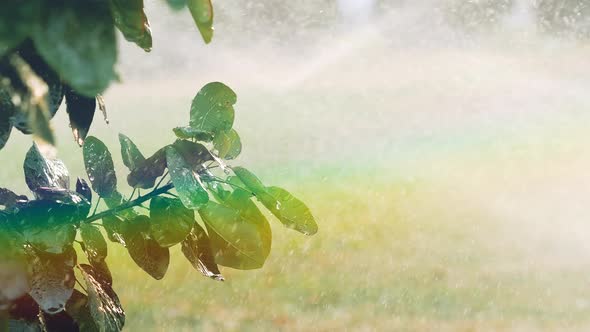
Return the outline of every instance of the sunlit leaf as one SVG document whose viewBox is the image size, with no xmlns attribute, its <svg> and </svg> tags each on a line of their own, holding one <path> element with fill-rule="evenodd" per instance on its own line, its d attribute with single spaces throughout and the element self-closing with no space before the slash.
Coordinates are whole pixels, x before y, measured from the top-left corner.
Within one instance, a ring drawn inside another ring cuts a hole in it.
<svg viewBox="0 0 590 332">
<path fill-rule="evenodd" d="M 58 255 L 39 252 L 33 249 L 29 249 L 27 253 L 32 271 L 31 276 L 31 289 L 29 293 L 33 299 L 37 302 L 42 310 L 50 314 L 54 314 L 60 312 L 65 309 L 66 303 L 72 294 L 75 282 L 75 278 L 73 268 L 76 263 L 76 253 L 71 246 L 67 251 Z"/>
<path fill-rule="evenodd" d="M 186 258 L 190 261 L 194 268 L 207 277 L 220 281 L 225 281 L 219 270 L 214 258 L 209 239 L 206 232 L 196 223 L 194 223 L 194 227 L 186 238 L 182 242 L 182 251 Z"/>
<path fill-rule="evenodd" d="M 214 148 L 218 151 L 218 157 L 229 160 L 234 159 L 241 153 L 242 147 L 241 141 L 239 136 L 237 132 L 233 129 L 218 133 L 215 137 L 213 141 Z"/>
<path fill-rule="evenodd" d="M 187 163 L 178 151 L 174 147 L 170 146 L 166 148 L 166 157 L 171 179 L 177 191 L 184 206 L 190 209 L 198 209 L 208 202 L 209 200 L 208 194 L 204 188 L 196 172 L 193 171 L 191 166 Z"/>
<path fill-rule="evenodd" d="M 262 195 L 258 197 L 266 208 L 270 210 L 284 225 L 307 235 L 312 235 L 318 232 L 318 227 L 316 222 L 308 207 L 301 201 L 284 189 L 277 187 L 268 187 L 266 191 L 268 195 Z"/>
<path fill-rule="evenodd" d="M 237 177 L 243 182 L 245 186 L 253 192 L 261 203 L 279 219 L 284 225 L 307 235 L 313 235 L 319 230 L 316 222 L 308 207 L 301 201 L 284 189 L 277 187 L 265 187 L 262 183 L 256 176 L 246 169 L 242 167 L 234 167 L 233 170 Z"/>
<path fill-rule="evenodd" d="M 107 256 L 107 244 L 103 236 L 98 227 L 87 223 L 82 223 L 80 226 L 80 233 L 83 243 L 84 241 L 85 250 L 90 259 L 95 260 L 104 260 Z"/>
<path fill-rule="evenodd" d="M 264 245 L 265 231 L 262 225 L 245 218 L 241 215 L 239 210 L 210 201 L 207 205 L 200 209 L 199 213 L 206 225 L 215 259 L 218 264 L 238 269 L 256 269 L 262 267 L 267 257 L 268 253 Z"/>
<path fill-rule="evenodd" d="M 109 284 L 106 283 L 100 279 L 93 267 L 85 264 L 80 264 L 81 271 L 84 277 L 88 294 L 88 304 L 91 315 L 99 331 L 105 331 L 114 332 L 121 331 L 125 322 L 125 314 L 118 297 Z"/>
<path fill-rule="evenodd" d="M 142 269 L 155 279 L 159 280 L 164 277 L 168 267 L 170 258 L 169 249 L 160 247 L 156 241 L 141 233 L 134 233 L 126 236 L 125 239 L 129 253 L 134 262 Z"/>
<path fill-rule="evenodd" d="M 208 142 L 212 140 L 214 135 L 212 132 L 203 131 L 198 129 L 193 128 L 189 126 L 184 127 L 177 127 L 173 128 L 173 131 L 178 138 L 183 139 L 194 139 L 200 141 Z"/>
<path fill-rule="evenodd" d="M 119 140 L 121 147 L 121 153 L 123 162 L 127 168 L 131 171 L 135 169 L 145 161 L 145 158 L 131 139 L 125 135 L 120 133 L 119 136 Z"/>
<path fill-rule="evenodd" d="M 69 173 L 64 163 L 60 160 L 53 158 L 44 156 L 39 149 L 36 143 L 34 143 L 25 156 L 24 166 L 25 180 L 29 188 L 34 191 L 41 187 L 50 187 L 68 189 L 69 187 Z"/>
<path fill-rule="evenodd" d="M 166 197 L 157 196 L 152 199 L 150 203 L 151 235 L 158 243 L 161 247 L 170 247 L 184 240 L 190 231 L 194 223 L 194 211 L 184 207 L 180 200 Z"/>
<path fill-rule="evenodd" d="M 116 191 L 116 186 L 117 182 L 112 157 L 105 144 L 97 138 L 89 135 L 84 143 L 83 148 L 83 154 L 86 171 L 93 188 L 97 194 L 103 197 L 108 197 Z"/>
<path fill-rule="evenodd" d="M 25 1 L 0 1 L 0 56 L 15 47 L 31 34 L 33 26 L 37 22 L 41 12 L 41 2 L 38 0 L 29 0 Z"/>
<path fill-rule="evenodd" d="M 213 8 L 211 0 L 186 0 L 189 9 L 205 43 L 209 43 L 212 39 L 214 30 L 213 27 Z"/>
<path fill-rule="evenodd" d="M 190 127 L 202 131 L 215 133 L 215 135 L 220 132 L 230 130 L 234 121 L 234 110 L 233 105 L 237 102 L 237 97 L 234 91 L 222 83 L 218 82 L 212 82 L 204 86 L 196 95 L 192 102 L 190 114 Z"/>
<path fill-rule="evenodd" d="M 136 188 L 148 189 L 153 187 L 157 178 L 163 175 L 167 166 L 166 159 L 166 153 L 165 148 L 162 148 L 153 155 L 135 167 L 128 176 L 127 181 L 130 186 Z"/>
<path fill-rule="evenodd" d="M 152 39 L 151 32 L 148 20 L 144 12 L 144 0 L 109 0 L 110 5 L 115 24 L 127 40 L 135 43 L 146 51 L 150 52 L 152 45 Z"/>
<path fill-rule="evenodd" d="M 96 101 L 95 97 L 89 97 L 76 93 L 75 91 L 68 87 L 65 92 L 65 98 L 67 106 L 66 110 L 69 116 L 70 124 L 75 140 L 80 146 L 82 146 L 92 124 L 96 107 Z"/>
<path fill-rule="evenodd" d="M 63 80 L 78 92 L 91 98 L 104 91 L 111 81 L 116 78 L 114 67 L 117 56 L 117 48 L 113 20 L 107 4 L 103 2 L 95 2 L 90 7 L 86 2 L 76 1 L 66 2 L 48 2 L 44 7 L 41 19 L 32 36 L 36 47 L 39 52 L 54 70 L 59 73 Z"/>
</svg>

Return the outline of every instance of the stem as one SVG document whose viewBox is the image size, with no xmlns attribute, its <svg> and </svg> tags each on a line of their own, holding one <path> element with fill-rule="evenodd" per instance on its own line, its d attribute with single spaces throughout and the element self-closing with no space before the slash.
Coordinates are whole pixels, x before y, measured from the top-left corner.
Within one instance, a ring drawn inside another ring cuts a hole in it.
<svg viewBox="0 0 590 332">
<path fill-rule="evenodd" d="M 155 189 L 157 189 L 160 185 L 164 179 L 168 174 L 168 172 L 167 170 L 165 174 L 164 172 L 164 174 L 160 179 L 158 183 L 156 184 Z"/>
<path fill-rule="evenodd" d="M 133 197 L 137 190 L 137 186 L 136 188 L 135 186 L 129 198 L 129 201 L 132 200 Z"/>
<path fill-rule="evenodd" d="M 101 199 L 100 195 L 99 197 L 96 204 L 94 209 L 92 215 L 95 215 L 98 207 L 100 203 Z"/>
<path fill-rule="evenodd" d="M 170 183 L 160 188 L 155 189 L 148 193 L 135 199 L 122 204 L 116 207 L 91 216 L 82 222 L 88 223 L 97 220 L 101 219 L 106 216 L 114 215 L 118 212 L 140 205 L 140 204 L 168 191 L 174 187 L 174 185 Z"/>
</svg>

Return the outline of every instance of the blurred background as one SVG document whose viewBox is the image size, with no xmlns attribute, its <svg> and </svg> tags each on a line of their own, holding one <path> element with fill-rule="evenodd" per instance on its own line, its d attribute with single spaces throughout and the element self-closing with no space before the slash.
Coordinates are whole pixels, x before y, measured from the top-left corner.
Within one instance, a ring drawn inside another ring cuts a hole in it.
<svg viewBox="0 0 590 332">
<path fill-rule="evenodd" d="M 110 246 L 109 262 L 128 318 L 128 331 L 368 330 L 412 331 L 590 331 L 590 125 L 590 3 L 584 0 L 298 0 L 214 0 L 216 20 L 214 41 L 204 46 L 188 12 L 173 12 L 160 0 L 145 0 L 155 42 L 150 55 L 120 38 L 119 72 L 123 83 L 112 86 L 105 95 L 111 124 L 102 122 L 98 113 L 90 133 L 103 139 L 114 154 L 119 180 L 124 182 L 127 173 L 120 159 L 117 133 L 123 132 L 134 140 L 146 156 L 174 138 L 171 127 L 188 124 L 190 102 L 198 90 L 209 81 L 223 81 L 238 93 L 235 124 L 244 145 L 241 157 L 232 164 L 250 167 L 267 183 L 287 188 L 310 206 L 321 228 L 316 236 L 306 237 L 273 222 L 273 250 L 263 269 L 252 271 L 221 270 L 228 281 L 219 284 L 201 277 L 175 248 L 167 276 L 156 282 L 138 268 L 120 247 Z M 15 133 L 1 153 L 0 184 L 26 193 L 21 164 L 31 138 Z M 71 139 L 64 108 L 56 117 L 60 153 L 73 175 L 84 175 L 81 151 Z"/>
</svg>

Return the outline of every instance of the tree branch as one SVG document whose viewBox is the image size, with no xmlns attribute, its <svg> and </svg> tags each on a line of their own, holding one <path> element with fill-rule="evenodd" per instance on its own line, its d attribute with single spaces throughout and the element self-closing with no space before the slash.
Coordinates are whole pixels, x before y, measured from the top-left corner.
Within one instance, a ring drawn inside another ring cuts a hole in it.
<svg viewBox="0 0 590 332">
<path fill-rule="evenodd" d="M 139 205 L 161 194 L 165 193 L 175 186 L 171 183 L 156 189 L 150 192 L 131 201 L 122 204 L 116 207 L 102 212 L 89 217 L 82 222 L 89 223 L 96 220 L 102 219 L 103 217 L 110 216 L 122 211 Z"/>
</svg>

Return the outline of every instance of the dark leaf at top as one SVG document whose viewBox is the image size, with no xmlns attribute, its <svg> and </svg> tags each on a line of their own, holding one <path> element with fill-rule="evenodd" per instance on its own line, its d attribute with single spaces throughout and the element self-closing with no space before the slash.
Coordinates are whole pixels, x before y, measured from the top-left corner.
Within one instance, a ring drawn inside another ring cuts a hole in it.
<svg viewBox="0 0 590 332">
<path fill-rule="evenodd" d="M 94 2 L 92 6 L 83 1 L 52 2 L 52 1 L 45 4 L 40 22 L 35 27 L 32 37 L 38 51 L 48 63 L 60 76 L 65 82 L 79 93 L 88 97 L 93 97 L 104 91 L 111 81 L 116 78 L 114 67 L 117 56 L 117 48 L 113 20 L 107 3 L 102 1 Z"/>
<path fill-rule="evenodd" d="M 38 21 L 41 11 L 41 2 L 38 0 L 29 0 L 25 1 L 0 1 L 0 58 L 8 51 L 16 47 L 31 34 L 34 25 Z"/>
<path fill-rule="evenodd" d="M 82 146 L 92 124 L 96 107 L 96 101 L 95 97 L 89 97 L 79 94 L 71 88 L 66 87 L 65 96 L 67 106 L 66 110 L 69 116 L 70 124 L 75 140 L 80 146 Z"/>
<path fill-rule="evenodd" d="M 135 43 L 146 51 L 149 52 L 152 46 L 152 37 L 149 22 L 144 12 L 144 0 L 110 0 L 109 2 L 115 24 L 127 40 Z"/>
</svg>

